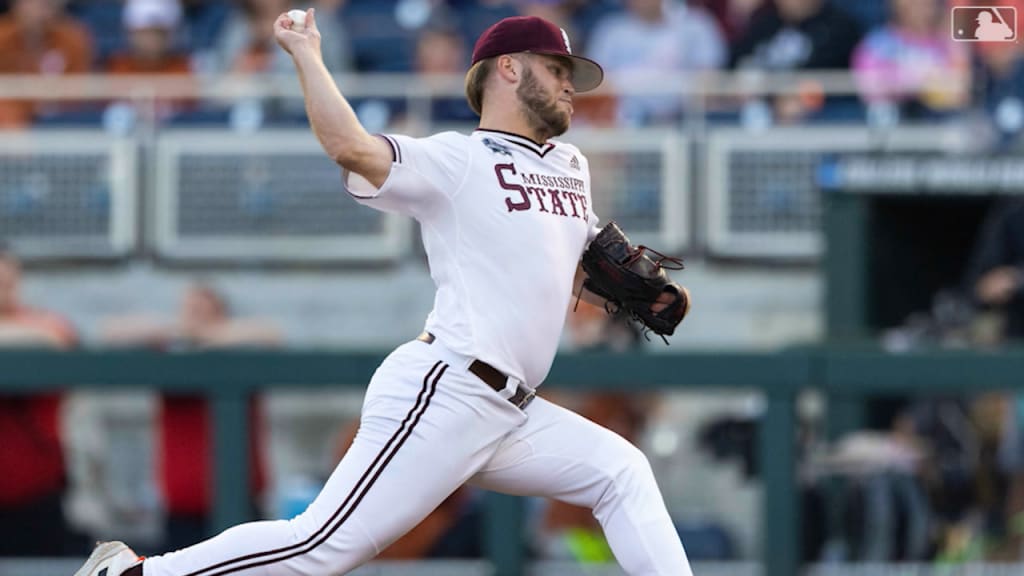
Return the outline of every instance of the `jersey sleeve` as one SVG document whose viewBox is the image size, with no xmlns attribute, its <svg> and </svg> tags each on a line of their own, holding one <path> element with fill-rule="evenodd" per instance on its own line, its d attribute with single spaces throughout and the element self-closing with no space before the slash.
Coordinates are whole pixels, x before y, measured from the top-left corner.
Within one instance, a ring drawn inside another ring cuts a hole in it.
<svg viewBox="0 0 1024 576">
<path fill-rule="evenodd" d="M 468 138 L 452 131 L 425 138 L 417 138 L 401 135 L 380 135 L 392 148 L 393 162 L 388 177 L 379 189 L 360 175 L 346 170 L 343 175 L 343 181 L 346 189 L 357 202 L 376 209 L 408 215 L 420 219 L 426 217 L 438 206 L 448 201 L 460 188 L 467 173 L 469 159 Z"/>
</svg>

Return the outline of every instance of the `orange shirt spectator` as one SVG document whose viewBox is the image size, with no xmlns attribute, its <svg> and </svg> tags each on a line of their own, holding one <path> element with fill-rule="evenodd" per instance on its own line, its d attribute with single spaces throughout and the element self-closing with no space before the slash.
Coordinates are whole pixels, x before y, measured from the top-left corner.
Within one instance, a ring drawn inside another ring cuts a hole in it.
<svg viewBox="0 0 1024 576">
<path fill-rule="evenodd" d="M 0 74 L 33 74 L 48 75 L 79 74 L 89 72 L 93 59 L 93 41 L 87 29 L 63 14 L 62 2 L 55 0 L 14 0 L 8 14 L 0 18 Z M 52 105 L 44 105 L 28 101 L 0 100 L 0 128 L 20 128 L 31 122 L 34 116 L 59 107 Z"/>
<path fill-rule="evenodd" d="M 185 77 L 191 82 L 192 67 L 190 57 L 174 50 L 174 39 L 182 18 L 182 8 L 178 0 L 129 0 L 124 7 L 123 24 L 127 34 L 127 49 L 112 56 L 106 67 L 107 72 L 118 75 L 177 75 Z M 158 100 L 154 110 L 159 120 L 182 110 L 194 106 L 194 101 L 187 99 L 172 100 Z"/>
<path fill-rule="evenodd" d="M 332 71 L 343 71 L 351 68 L 351 49 L 347 42 L 348 35 L 337 15 L 344 0 L 310 0 L 304 3 L 293 0 L 238 0 L 234 4 L 234 10 L 219 35 L 212 55 L 211 66 L 220 74 L 259 74 L 264 73 L 293 74 L 291 59 L 285 51 L 279 49 L 273 34 L 273 23 L 280 14 L 291 8 L 315 8 L 317 16 L 317 25 L 322 34 L 321 50 L 325 65 Z"/>
</svg>

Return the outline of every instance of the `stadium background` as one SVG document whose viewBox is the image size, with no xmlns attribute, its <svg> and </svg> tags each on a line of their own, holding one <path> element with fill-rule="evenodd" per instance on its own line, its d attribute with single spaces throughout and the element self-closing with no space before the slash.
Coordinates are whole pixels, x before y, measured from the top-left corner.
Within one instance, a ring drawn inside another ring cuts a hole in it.
<svg viewBox="0 0 1024 576">
<path fill-rule="evenodd" d="M 571 139 L 592 159 L 596 213 L 620 222 L 635 239 L 686 258 L 687 268 L 676 277 L 694 293 L 696 307 L 668 348 L 590 310 L 571 316 L 560 358 L 544 390 L 631 437 L 649 455 L 698 574 L 795 574 L 798 564 L 813 574 L 931 573 L 985 565 L 991 574 L 1009 573 L 1020 558 L 1018 398 L 1023 358 L 1012 345 L 1013 307 L 985 306 L 976 291 L 986 221 L 1012 212 L 1024 182 L 1014 158 L 1024 115 L 1019 43 L 952 44 L 951 3 L 937 0 L 441 1 L 315 1 L 331 68 L 368 129 L 426 135 L 442 129 L 471 129 L 473 118 L 461 100 L 461 77 L 473 39 L 500 16 L 542 14 L 569 29 L 574 49 L 607 65 L 606 89 L 579 101 Z M 25 395 L 60 389 L 59 427 L 65 472 L 58 499 L 72 532 L 60 554 L 4 552 L 0 575 L 70 574 L 92 538 L 123 538 L 144 551 L 159 551 L 174 530 L 196 536 L 241 519 L 287 517 L 300 509 L 331 469 L 356 418 L 363 386 L 380 354 L 419 332 L 433 295 L 414 225 L 359 208 L 340 191 L 338 172 L 309 134 L 294 73 L 261 31 L 289 2 L 0 1 L 7 15 L 20 4 L 53 6 L 72 49 L 21 54 L 5 43 L 0 96 L 0 240 L 22 263 L 23 302 L 66 320 L 76 335 L 59 341 L 60 352 L 23 351 L 12 319 L 0 315 L 0 386 L 5 388 L 3 419 L 16 414 Z M 593 525 L 577 511 L 467 491 L 446 506 L 421 542 L 366 570 L 365 574 L 615 574 Z M 205 467 L 176 461 L 184 474 L 221 475 L 204 503 L 185 503 L 193 522 L 167 523 L 172 498 L 165 464 L 183 454 L 210 461 Z M 168 447 L 169 405 L 183 393 L 212 395 L 210 422 L 190 411 L 180 451 Z M 0 498 L 0 529 L 52 541 L 48 527 L 22 528 L 7 514 L 28 502 Z M 171 55 L 151 61 L 131 56 L 131 37 L 141 44 L 168 40 Z M 16 460 L 21 420 L 3 423 L 0 456 Z M 245 497 L 249 463 L 263 472 L 253 501 Z M 12 38 L 9 18 L 0 24 L 0 42 Z M 260 399 L 249 413 L 244 398 L 255 390 Z M 663 9 L 658 23 L 639 21 Z"/>
</svg>

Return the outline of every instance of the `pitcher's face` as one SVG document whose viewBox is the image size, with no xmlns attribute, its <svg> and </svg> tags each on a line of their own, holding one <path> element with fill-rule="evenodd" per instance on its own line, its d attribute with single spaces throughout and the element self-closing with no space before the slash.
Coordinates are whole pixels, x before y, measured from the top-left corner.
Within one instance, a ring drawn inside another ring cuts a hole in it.
<svg viewBox="0 0 1024 576">
<path fill-rule="evenodd" d="M 567 131 L 570 125 L 573 110 L 572 99 L 575 91 L 572 85 L 571 65 L 563 59 L 541 55 L 526 55 L 521 81 L 516 90 L 517 96 L 532 127 L 547 138 L 559 136 Z"/>
</svg>

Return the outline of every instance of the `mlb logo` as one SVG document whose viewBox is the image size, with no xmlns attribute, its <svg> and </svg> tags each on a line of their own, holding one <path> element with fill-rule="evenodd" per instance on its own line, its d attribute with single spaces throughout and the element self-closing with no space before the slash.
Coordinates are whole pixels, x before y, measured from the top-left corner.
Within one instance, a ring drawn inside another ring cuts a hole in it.
<svg viewBox="0 0 1024 576">
<path fill-rule="evenodd" d="M 951 27 L 952 39 L 956 41 L 971 42 L 1017 42 L 1017 12 L 1015 6 L 958 6 L 952 8 Z"/>
</svg>

